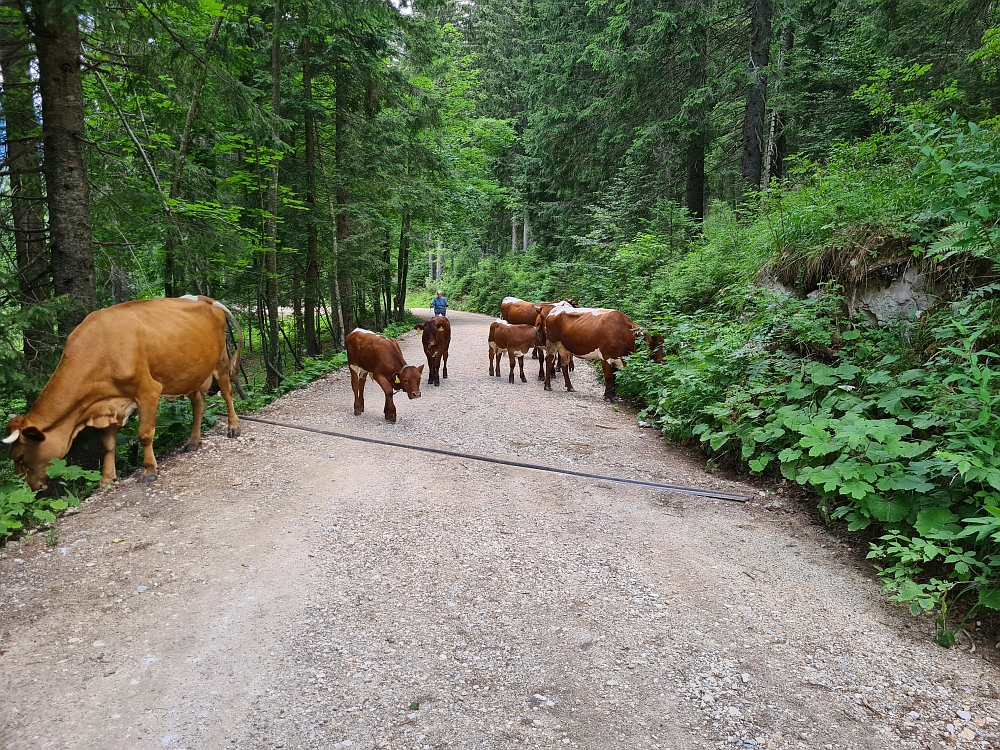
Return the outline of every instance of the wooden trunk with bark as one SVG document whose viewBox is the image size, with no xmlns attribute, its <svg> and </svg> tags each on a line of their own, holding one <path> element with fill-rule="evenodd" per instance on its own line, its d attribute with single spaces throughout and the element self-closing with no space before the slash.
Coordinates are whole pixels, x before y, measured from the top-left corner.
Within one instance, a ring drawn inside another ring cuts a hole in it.
<svg viewBox="0 0 1000 750">
<path fill-rule="evenodd" d="M 49 248 L 55 296 L 67 296 L 68 304 L 59 318 L 59 337 L 64 338 L 96 305 L 94 253 L 89 208 L 89 187 L 86 165 L 81 59 L 81 46 L 76 15 L 57 0 L 40 0 L 33 4 L 27 20 L 36 46 L 42 107 L 43 167 L 45 178 L 49 224 Z"/>
</svg>

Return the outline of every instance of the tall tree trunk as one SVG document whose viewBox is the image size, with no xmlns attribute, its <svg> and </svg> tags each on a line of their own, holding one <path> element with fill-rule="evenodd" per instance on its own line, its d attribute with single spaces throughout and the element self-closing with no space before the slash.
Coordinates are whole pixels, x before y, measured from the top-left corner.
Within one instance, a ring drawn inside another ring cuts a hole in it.
<svg viewBox="0 0 1000 750">
<path fill-rule="evenodd" d="M 517 248 L 517 219 L 516 212 L 512 212 L 511 219 L 511 252 L 514 253 Z"/>
<path fill-rule="evenodd" d="M 309 355 L 314 356 L 320 354 L 320 348 L 315 313 L 317 307 L 319 274 L 319 228 L 316 187 L 315 142 L 315 117 L 313 106 L 311 50 L 309 36 L 303 38 L 303 87 L 306 104 L 304 120 L 305 136 L 305 160 L 307 191 L 306 201 L 309 207 L 306 267 L 305 280 L 305 334 L 306 350 Z"/>
<path fill-rule="evenodd" d="M 194 120 L 206 77 L 206 71 L 202 70 L 196 79 L 178 147 L 178 154 L 170 187 L 169 196 L 171 203 L 179 198 L 184 168 L 186 162 Z M 179 227 L 175 226 L 175 231 L 167 234 L 164 258 L 164 292 L 167 297 L 176 296 L 177 292 L 175 261 L 176 259 L 177 243 L 180 234 Z M 217 16 L 206 42 L 206 46 L 211 45 L 217 37 L 223 20 L 223 16 Z"/>
<path fill-rule="evenodd" d="M 392 276 L 391 257 L 391 242 L 384 242 L 383 259 L 383 268 L 381 282 L 381 293 L 379 296 L 377 304 L 384 309 L 384 317 L 386 321 L 390 320 L 392 308 L 392 293 L 391 280 Z"/>
<path fill-rule="evenodd" d="M 395 302 L 395 320 L 400 323 L 403 319 L 408 271 L 408 264 L 411 233 L 411 217 L 409 208 L 404 206 L 402 212 L 397 263 L 397 292 Z"/>
<path fill-rule="evenodd" d="M 772 9 L 770 0 L 750 0 L 751 21 L 749 47 L 749 73 L 750 79 L 747 93 L 742 135 L 742 146 L 740 168 L 743 194 L 759 191 L 761 185 L 763 163 L 766 92 L 766 71 L 769 61 L 769 45 L 771 33 Z"/>
<path fill-rule="evenodd" d="M 529 217 L 527 207 L 525 207 L 523 215 L 523 232 L 522 236 L 523 252 L 527 253 L 529 248 L 530 236 L 530 228 Z"/>
<path fill-rule="evenodd" d="M 347 85 L 347 70 L 344 61 L 338 61 L 335 67 L 335 142 L 336 226 L 338 248 L 342 248 L 349 235 L 348 207 L 349 197 L 344 171 L 344 167 L 347 145 L 348 108 Z M 355 324 L 351 257 L 345 252 L 340 258 L 338 283 L 341 299 L 343 324 L 346 331 L 354 330 Z"/>
<path fill-rule="evenodd" d="M 786 143 L 784 131 L 784 119 L 777 107 L 773 106 L 771 112 L 767 148 L 764 161 L 764 169 L 763 187 L 767 188 L 770 184 L 772 176 L 779 179 L 783 176 L 783 162 L 785 154 Z M 774 93 L 777 94 L 782 81 L 782 74 L 787 64 L 787 60 L 793 46 L 793 31 L 790 24 L 785 24 L 782 28 L 780 36 L 777 78 L 774 83 Z"/>
<path fill-rule="evenodd" d="M 706 82 L 708 59 L 708 21 L 704 18 L 705 10 L 699 3 L 697 11 L 700 15 L 692 30 L 692 57 L 688 83 L 688 96 L 694 98 L 687 117 L 691 129 L 688 138 L 686 161 L 685 205 L 692 216 L 699 220 L 704 219 L 705 195 L 705 156 L 708 140 L 708 114 Z"/>
<path fill-rule="evenodd" d="M 26 312 L 32 307 L 50 299 L 52 285 L 47 248 L 43 204 L 45 200 L 42 182 L 42 165 L 37 133 L 38 125 L 33 101 L 35 88 L 29 73 L 31 57 L 26 39 L 10 34 L 11 26 L 0 26 L 0 70 L 3 76 L 2 105 L 6 127 L 7 153 L 20 309 Z M 22 330 L 24 367 L 30 390 L 39 390 L 46 376 L 54 369 L 57 359 L 53 328 L 49 326 L 27 326 Z"/>
<path fill-rule="evenodd" d="M 265 300 L 267 309 L 269 334 L 268 351 L 266 355 L 267 385 L 272 390 L 278 386 L 283 378 L 280 357 L 280 332 L 278 302 L 277 253 L 277 228 L 279 169 L 279 161 L 276 154 L 272 158 L 270 173 L 270 182 L 268 195 L 267 250 L 265 254 L 266 287 Z M 281 0 L 275 0 L 272 28 L 272 41 L 271 64 L 272 85 L 271 89 L 272 111 L 275 118 L 280 117 L 280 74 L 281 76 L 279 33 L 281 14 Z M 273 128 L 273 148 L 277 149 L 280 144 L 280 127 L 276 119 Z"/>
<path fill-rule="evenodd" d="M 443 257 L 444 251 L 440 238 L 437 241 L 437 259 L 435 279 L 440 282 L 442 280 L 443 270 Z"/>
<path fill-rule="evenodd" d="M 69 304 L 59 318 L 59 337 L 64 338 L 96 305 L 94 253 L 89 208 L 89 187 L 86 168 L 80 40 L 76 15 L 57 0 L 39 0 L 33 4 L 27 20 L 35 41 L 39 72 L 39 88 L 42 100 L 43 166 L 46 182 L 51 264 L 54 294 L 68 297 Z"/>
<path fill-rule="evenodd" d="M 339 255 L 336 218 L 337 214 L 334 190 L 331 186 L 324 159 L 321 144 L 316 133 L 316 147 L 326 188 L 331 227 L 332 244 L 331 249 L 331 266 L 330 273 L 331 301 L 337 323 L 336 330 L 332 331 L 333 337 L 342 350 L 345 345 L 345 335 L 346 335 L 339 278 Z"/>
</svg>

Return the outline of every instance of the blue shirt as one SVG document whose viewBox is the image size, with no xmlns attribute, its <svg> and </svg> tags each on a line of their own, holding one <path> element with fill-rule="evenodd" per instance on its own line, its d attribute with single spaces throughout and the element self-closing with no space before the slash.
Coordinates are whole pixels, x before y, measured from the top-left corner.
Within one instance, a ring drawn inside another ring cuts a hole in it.
<svg viewBox="0 0 1000 750">
<path fill-rule="evenodd" d="M 448 306 L 447 298 L 443 297 L 435 297 L 431 303 L 431 308 L 435 315 L 446 315 L 446 311 Z"/>
</svg>

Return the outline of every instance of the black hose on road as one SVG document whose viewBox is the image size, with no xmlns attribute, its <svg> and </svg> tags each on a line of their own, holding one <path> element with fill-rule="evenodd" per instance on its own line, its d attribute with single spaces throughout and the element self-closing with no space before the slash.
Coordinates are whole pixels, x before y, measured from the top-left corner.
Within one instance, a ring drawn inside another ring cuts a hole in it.
<svg viewBox="0 0 1000 750">
<path fill-rule="evenodd" d="M 470 454 L 443 449 L 402 443 L 284 423 L 253 417 L 240 415 L 239 419 L 278 427 L 309 432 L 349 440 L 384 446 L 411 450 L 508 466 L 606 481 L 658 490 L 737 502 L 746 502 L 750 499 L 745 495 L 657 482 L 596 474 L 551 466 L 539 465 L 506 459 Z"/>
</svg>

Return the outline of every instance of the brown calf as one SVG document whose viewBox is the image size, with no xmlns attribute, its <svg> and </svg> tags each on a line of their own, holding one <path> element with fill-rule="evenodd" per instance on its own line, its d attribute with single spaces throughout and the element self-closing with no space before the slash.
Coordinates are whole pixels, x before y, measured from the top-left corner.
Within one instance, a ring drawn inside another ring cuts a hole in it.
<svg viewBox="0 0 1000 750">
<path fill-rule="evenodd" d="M 436 316 L 426 322 L 414 326 L 415 330 L 422 331 L 422 343 L 428 365 L 429 376 L 428 383 L 436 386 L 440 386 L 441 369 L 443 364 L 443 378 L 448 379 L 447 363 L 451 334 L 451 327 L 448 318 L 444 316 Z"/>
<path fill-rule="evenodd" d="M 420 398 L 420 381 L 424 366 L 415 367 L 406 364 L 398 343 L 367 330 L 358 328 L 352 331 L 345 339 L 354 396 L 354 414 L 359 415 L 364 412 L 364 389 L 369 373 L 385 394 L 384 416 L 387 421 L 396 423 L 396 410 L 393 400 L 393 391 L 404 390 L 410 399 Z"/>
<path fill-rule="evenodd" d="M 153 448 L 159 398 L 187 395 L 193 406 L 193 425 L 185 450 L 198 448 L 206 393 L 214 376 L 228 408 L 229 437 L 238 437 L 241 429 L 232 402 L 232 382 L 236 378 L 243 337 L 235 318 L 222 304 L 202 295 L 128 302 L 93 312 L 69 335 L 58 367 L 26 415 L 13 417 L 8 424 L 8 436 L 2 441 L 10 445 L 16 472 L 35 490 L 47 486 L 46 470 L 52 460 L 65 457 L 77 433 L 88 426 L 100 429 L 103 450 L 102 486 L 116 479 L 115 453 L 117 432 L 135 410 L 139 415 L 139 440 L 144 450 L 142 482 L 155 481 L 158 470 Z M 239 338 L 235 355 L 230 359 L 226 345 L 227 320 Z"/>
<path fill-rule="evenodd" d="M 491 324 L 490 335 L 490 375 L 494 374 L 493 358 L 496 362 L 495 373 L 500 376 L 500 364 L 503 353 L 507 352 L 510 364 L 509 382 L 514 383 L 515 357 L 520 365 L 520 375 L 522 382 L 527 382 L 524 372 L 523 356 L 533 349 L 537 343 L 537 331 L 535 327 L 530 325 L 512 325 L 501 319 Z"/>
<path fill-rule="evenodd" d="M 641 331 L 628 316 L 618 310 L 598 308 L 573 308 L 568 305 L 558 305 L 550 311 L 544 322 L 545 330 L 547 336 L 545 390 L 551 390 L 550 382 L 556 356 L 575 356 L 585 359 L 600 359 L 605 379 L 605 400 L 611 400 L 615 393 L 615 370 L 623 366 L 622 358 L 636 352 L 636 333 Z M 645 336 L 654 354 L 654 360 L 660 361 L 662 357 L 655 337 Z M 567 390 L 573 391 L 567 366 L 561 365 Z"/>
</svg>

